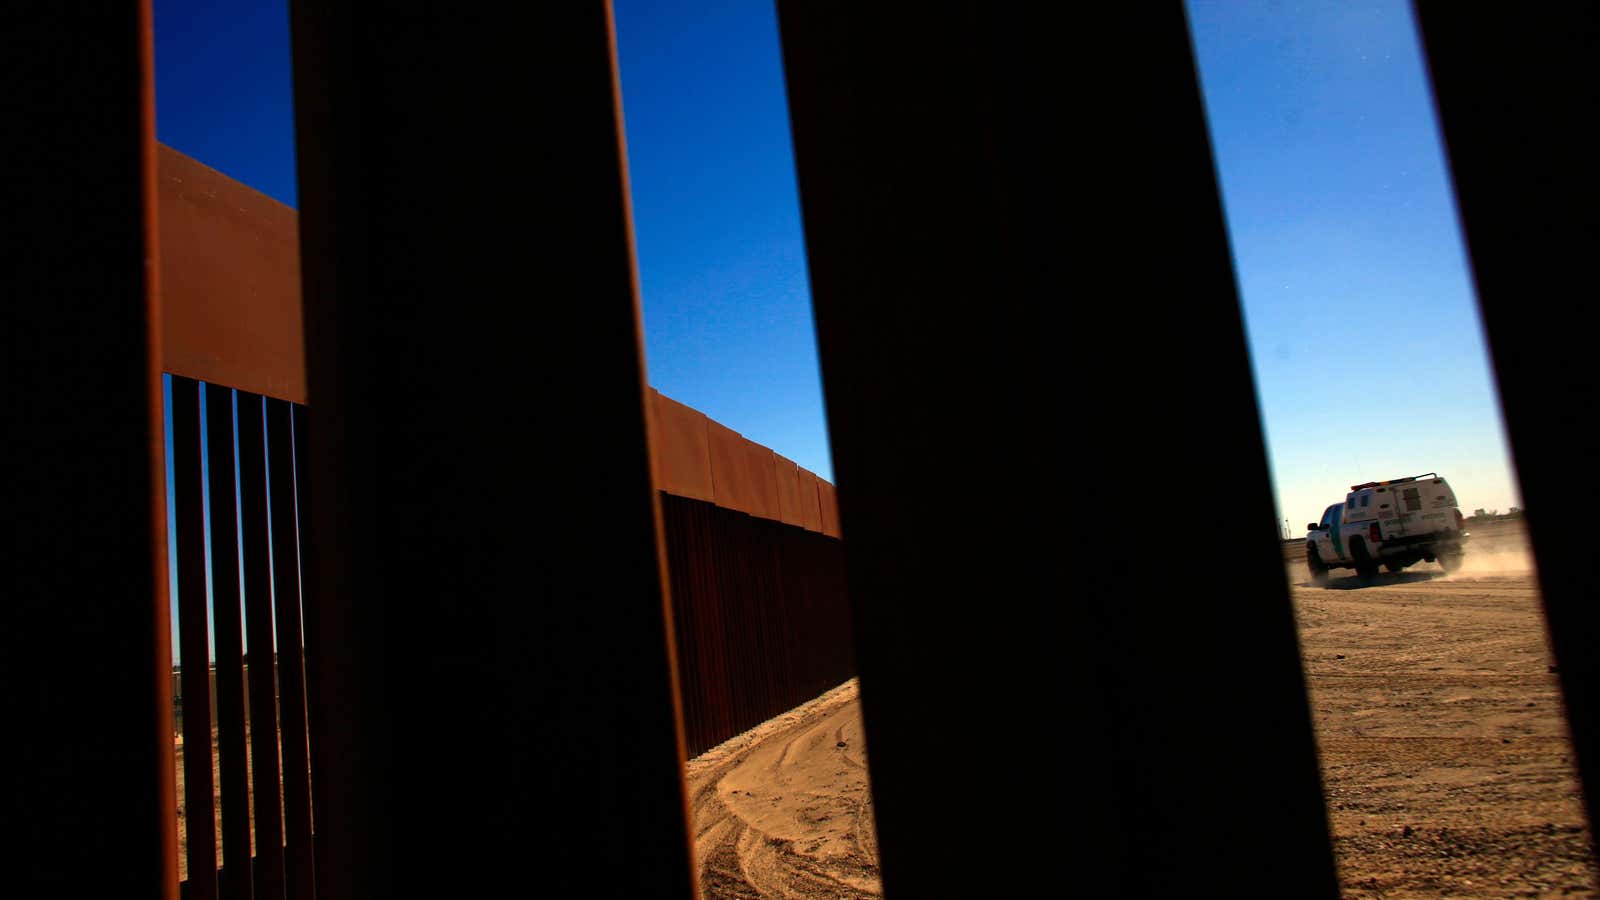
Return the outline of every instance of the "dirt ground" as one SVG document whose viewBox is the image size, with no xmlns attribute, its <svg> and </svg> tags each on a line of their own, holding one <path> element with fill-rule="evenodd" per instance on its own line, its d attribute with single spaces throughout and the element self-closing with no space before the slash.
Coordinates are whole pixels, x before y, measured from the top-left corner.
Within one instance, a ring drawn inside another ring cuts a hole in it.
<svg viewBox="0 0 1600 900">
<path fill-rule="evenodd" d="M 1515 522 L 1476 527 L 1463 571 L 1447 577 L 1430 562 L 1365 583 L 1339 569 L 1326 588 L 1312 587 L 1298 546 L 1286 547 L 1285 561 L 1299 624 L 1342 891 L 1346 898 L 1454 897 L 1596 897 L 1600 894 L 1534 583 L 1521 528 Z M 688 767 L 703 893 L 712 898 L 855 898 L 880 896 L 873 821 L 856 687 L 853 682 L 690 761 Z"/>
<path fill-rule="evenodd" d="M 1429 562 L 1366 583 L 1339 569 L 1325 589 L 1310 585 L 1299 545 L 1285 546 L 1285 564 L 1299 626 L 1341 884 L 1345 898 L 1600 897 L 1600 877 L 1591 853 L 1523 531 L 1515 522 L 1476 527 L 1463 570 L 1449 577 Z M 712 898 L 864 898 L 881 895 L 866 753 L 854 681 L 687 762 L 703 894 Z"/>
<path fill-rule="evenodd" d="M 875 832 L 856 684 L 853 680 L 815 700 L 688 761 L 686 774 L 694 818 L 698 862 L 703 896 L 717 898 L 855 898 L 880 897 Z"/>
<path fill-rule="evenodd" d="M 1556 682 L 1523 530 L 1514 522 L 1474 526 L 1463 570 L 1448 577 L 1429 562 L 1363 584 L 1348 570 L 1338 570 L 1326 589 L 1310 587 L 1301 554 L 1289 568 L 1318 738 L 1335 848 L 1345 897 L 1600 897 Z"/>
<path fill-rule="evenodd" d="M 188 876 L 187 843 L 187 819 L 184 801 L 186 786 L 184 767 L 184 742 L 179 734 L 174 740 L 177 782 L 177 808 L 179 851 L 179 880 L 186 880 Z M 214 828 L 213 834 L 217 836 L 219 862 L 226 862 L 226 853 L 221 844 L 222 823 L 221 808 L 221 778 L 217 744 L 217 731 L 213 726 L 211 744 Z M 247 802 L 250 812 L 250 853 L 255 851 L 255 834 L 253 813 L 254 795 L 253 780 L 247 783 Z M 253 763 L 251 751 L 246 747 L 247 779 Z M 250 740 L 248 726 L 246 732 L 246 741 Z M 281 775 L 279 781 L 281 791 Z"/>
</svg>

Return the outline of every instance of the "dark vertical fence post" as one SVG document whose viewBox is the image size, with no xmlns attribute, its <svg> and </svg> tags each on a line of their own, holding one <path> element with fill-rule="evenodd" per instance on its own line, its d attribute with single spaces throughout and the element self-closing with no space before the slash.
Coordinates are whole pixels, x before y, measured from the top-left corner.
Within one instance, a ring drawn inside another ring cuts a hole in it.
<svg viewBox="0 0 1600 900">
<path fill-rule="evenodd" d="M 8 457 L 14 460 L 5 498 L 15 526 L 6 554 L 15 563 L 7 574 L 9 683 L 23 695 L 8 723 L 35 741 L 22 792 L 7 805 L 28 815 L 9 851 L 8 892 L 29 895 L 176 897 L 177 870 L 170 622 L 167 591 L 154 195 L 153 75 L 148 1 L 92 8 L 42 3 L 8 10 L 0 60 L 15 177 L 7 189 L 5 359 L 19 381 L 7 404 Z"/>
<path fill-rule="evenodd" d="M 215 821 L 210 689 L 208 672 L 209 654 L 205 551 L 204 492 L 201 457 L 203 449 L 200 421 L 200 385 L 192 379 L 174 375 L 171 380 L 171 407 L 168 411 L 172 425 L 178 598 L 183 712 L 182 731 L 184 750 L 184 807 L 187 859 L 187 900 L 211 900 L 217 896 L 217 841 Z"/>
<path fill-rule="evenodd" d="M 255 837 L 254 891 L 264 899 L 284 896 L 284 859 L 274 645 L 274 626 L 266 453 L 264 444 L 263 397 L 238 390 L 237 419 L 239 470 L 239 496 L 245 619 L 248 641 L 246 675 L 248 698 Z"/>
<path fill-rule="evenodd" d="M 315 602 L 315 594 L 305 594 L 304 545 L 306 526 L 300 512 L 305 506 L 307 459 L 306 455 L 308 442 L 306 408 L 302 403 L 291 404 L 291 424 L 293 443 L 293 464 L 295 489 L 293 511 L 295 522 L 295 545 L 300 568 L 301 602 L 301 633 L 304 638 L 304 612 L 307 602 Z M 315 893 L 315 849 L 314 832 L 316 817 L 314 802 L 314 793 L 310 793 L 308 784 L 308 800 L 312 802 L 311 818 L 307 825 L 313 829 L 310 861 L 312 877 L 311 891 Z M 300 687 L 303 704 L 306 690 L 304 651 L 303 645 L 301 650 Z M 308 745 L 310 736 L 309 709 L 301 714 Z M 309 774 L 311 761 L 308 747 L 305 762 Z"/>
<path fill-rule="evenodd" d="M 848 680 L 854 673 L 839 539 L 683 497 L 662 495 L 663 528 L 668 550 L 679 666 L 686 719 L 687 753 L 693 757 Z"/>
<path fill-rule="evenodd" d="M 249 802 L 239 546 L 237 513 L 233 390 L 216 385 L 208 385 L 205 392 L 209 482 L 212 610 L 216 667 L 218 768 L 220 780 L 223 864 L 219 888 L 225 900 L 249 900 L 253 896 L 250 839 Z"/>
<path fill-rule="evenodd" d="M 278 649 L 276 670 L 279 687 L 285 835 L 285 872 L 287 896 L 292 900 L 314 897 L 308 749 L 306 733 L 299 553 L 296 514 L 296 485 L 291 417 L 293 405 L 281 399 L 266 399 L 267 426 L 266 431 L 270 476 L 274 617 Z"/>
<path fill-rule="evenodd" d="M 1594 370 L 1588 366 L 1595 332 L 1594 213 L 1600 194 L 1592 111 L 1599 105 L 1594 47 L 1600 38 L 1600 15 L 1590 4 L 1520 7 L 1511 12 L 1465 4 L 1417 2 L 1416 9 L 1511 448 L 1514 456 L 1544 605 L 1591 826 L 1600 812 L 1600 660 L 1593 651 L 1600 618 L 1592 562 L 1593 504 L 1578 498 L 1595 458 L 1593 441 L 1575 438 L 1573 427 L 1593 406 Z"/>
<path fill-rule="evenodd" d="M 694 886 L 646 419 L 642 355 L 611 23 L 607 4 L 542 4 L 532 16 L 444 6 L 417 17 L 386 3 L 292 3 L 308 379 L 305 571 L 305 638 L 318 894 L 328 897 L 491 894 L 510 881 L 555 897 L 605 871 L 610 893 L 686 897 Z M 575 841 L 550 843 L 541 811 L 558 809 Z M 628 863 L 618 866 L 614 840 L 624 840 Z"/>
<path fill-rule="evenodd" d="M 821 361 L 856 629 L 863 707 L 887 896 L 1030 896 L 1039 883 L 1032 867 L 993 867 L 993 859 L 1051 859 L 1085 896 L 1184 895 L 1203 883 L 1292 885 L 1296 896 L 1337 896 L 1311 728 L 1240 315 L 1182 5 L 1078 5 L 1062 28 L 1042 28 L 1011 7 L 977 4 L 908 10 L 839 0 L 779 2 L 780 19 Z M 1208 589 L 1191 566 L 1217 548 L 1183 526 L 1196 502 L 1222 492 L 1241 526 L 1227 535 L 1227 568 Z M 1005 764 L 1042 777 L 1002 787 L 964 767 L 993 737 L 1027 735 Z M 1039 807 L 1063 811 L 1062 828 L 1000 829 L 993 822 L 1033 820 Z"/>
</svg>

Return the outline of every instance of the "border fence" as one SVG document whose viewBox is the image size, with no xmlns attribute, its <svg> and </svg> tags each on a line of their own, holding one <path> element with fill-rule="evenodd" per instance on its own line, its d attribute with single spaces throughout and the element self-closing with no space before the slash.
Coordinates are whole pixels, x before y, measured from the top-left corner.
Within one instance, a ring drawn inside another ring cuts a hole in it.
<svg viewBox="0 0 1600 900">
<path fill-rule="evenodd" d="M 188 665 L 180 668 L 181 698 L 188 700 L 182 717 L 186 871 L 185 898 L 313 896 L 311 792 L 302 639 L 294 420 L 304 429 L 303 408 L 289 402 L 173 376 L 172 406 L 179 642 Z M 215 646 L 215 759 L 208 666 L 208 617 Z M 221 798 L 221 842 L 215 828 L 214 793 Z M 247 677 L 247 659 L 254 657 L 254 677 Z M 210 506 L 209 533 L 201 510 Z M 213 785 L 214 764 L 221 782 Z"/>
<path fill-rule="evenodd" d="M 682 766 L 687 731 L 669 637 L 677 620 L 665 585 L 661 459 L 653 460 L 610 6 L 554 3 L 523 11 L 532 28 L 471 8 L 441 7 L 422 18 L 382 3 L 292 3 L 300 267 L 270 266 L 305 302 L 252 312 L 249 293 L 186 291 L 159 172 L 150 0 L 86 11 L 67 3 L 19 8 L 3 56 L 24 165 L 11 187 L 10 362 L 32 380 L 13 393 L 19 530 L 13 581 L 24 711 L 42 752 L 22 786 L 24 884 L 40 895 L 178 897 L 161 372 L 305 406 L 296 470 L 315 889 L 323 897 L 492 894 L 511 884 L 552 897 L 594 893 L 691 897 L 697 888 Z M 1241 602 L 1171 604 L 1151 615 L 1129 573 L 1184 574 L 1128 539 L 1197 490 L 1225 486 L 1244 523 L 1264 519 L 1272 499 L 1229 246 L 1182 5 L 1074 7 L 1065 28 L 1042 28 L 994 3 L 936 9 L 779 0 L 779 26 L 833 459 L 884 891 L 890 897 L 1029 895 L 1045 860 L 1085 895 L 1183 895 L 1209 883 L 1332 898 L 1338 887 L 1280 548 L 1241 535 L 1228 588 Z M 1513 454 L 1580 776 L 1592 786 L 1600 755 L 1600 677 L 1586 507 L 1567 495 L 1593 453 L 1553 401 L 1583 395 L 1595 312 L 1586 303 L 1596 140 L 1577 110 L 1593 107 L 1593 10 L 1515 11 L 1423 0 L 1414 4 Z M 1004 761 L 972 766 L 987 737 L 1032 731 L 1065 738 L 1009 741 Z M 228 210 L 219 189 L 211 236 L 266 234 Z M 1198 714 L 1196 698 L 1224 701 L 1227 728 Z M 994 828 L 1034 820 L 1055 811 L 1061 828 Z M 429 727 L 448 702 L 461 728 Z M 537 603 L 509 596 L 537 576 Z M 552 815 L 572 840 L 545 840 Z"/>
<path fill-rule="evenodd" d="M 214 666 L 182 665 L 174 683 L 183 748 L 186 898 L 313 897 L 313 839 L 303 661 L 301 635 L 298 471 L 303 469 L 304 407 L 174 375 L 172 405 L 179 641 L 184 660 L 208 658 L 208 620 L 215 649 Z M 658 418 L 672 424 L 661 454 L 705 477 L 697 482 L 677 469 L 662 484 L 706 495 L 704 500 L 663 492 L 662 508 L 687 754 L 694 755 L 819 695 L 854 675 L 842 550 L 832 485 L 687 407 L 652 392 Z M 275 636 L 267 678 L 251 678 L 244 634 Z M 214 793 L 221 798 L 220 837 L 215 827 Z"/>
<path fill-rule="evenodd" d="M 304 657 L 301 637 L 300 487 L 305 471 L 306 406 L 175 374 L 171 379 L 178 632 L 184 660 L 208 658 L 208 611 L 215 666 L 180 666 L 174 697 L 206 701 L 182 706 L 183 748 L 186 898 L 314 896 L 313 839 Z M 686 752 L 695 755 L 834 687 L 854 674 L 837 505 L 833 485 L 699 412 L 651 390 L 648 395 L 654 475 L 660 491 Z M 221 373 L 299 396 L 304 382 L 292 370 L 299 301 L 292 255 L 295 212 L 164 146 L 160 156 L 169 310 L 168 364 L 185 370 L 216 371 L 203 347 L 223 329 L 239 328 L 261 366 L 252 373 L 235 367 Z M 249 679 L 245 634 L 274 636 L 272 677 Z M 214 827 L 213 793 L 221 799 L 220 836 Z M 249 327 L 265 320 L 276 335 Z"/>
</svg>

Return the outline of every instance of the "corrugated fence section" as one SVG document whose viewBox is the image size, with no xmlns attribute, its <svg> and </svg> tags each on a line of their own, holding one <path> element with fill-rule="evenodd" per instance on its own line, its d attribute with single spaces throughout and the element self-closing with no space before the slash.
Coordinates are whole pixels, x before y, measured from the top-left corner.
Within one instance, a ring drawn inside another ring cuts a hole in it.
<svg viewBox="0 0 1600 900">
<path fill-rule="evenodd" d="M 701 412 L 651 390 L 652 459 L 657 486 L 663 493 L 702 501 L 764 519 L 772 520 L 836 538 L 841 537 L 836 491 L 833 485 L 788 459 L 713 420 Z"/>
<path fill-rule="evenodd" d="M 162 146 L 157 153 L 161 236 L 163 369 L 171 376 L 179 639 L 183 660 L 203 660 L 214 646 L 215 668 L 192 664 L 175 674 L 184 749 L 184 897 L 311 897 L 313 890 L 311 823 L 306 689 L 301 642 L 301 610 L 315 609 L 316 597 L 300 598 L 298 499 L 306 393 L 296 211 Z M 840 684 L 855 674 L 837 500 L 833 485 L 770 449 L 653 390 L 647 403 L 655 484 L 661 492 L 687 750 L 693 756 Z M 278 635 L 273 677 L 251 678 L 253 658 L 274 659 L 251 635 Z"/>
<path fill-rule="evenodd" d="M 184 661 L 178 677 L 183 760 L 184 899 L 313 897 L 311 805 L 301 628 L 296 462 L 304 407 L 278 399 L 212 385 L 173 375 L 171 384 L 179 642 Z M 207 677 L 208 636 L 215 649 L 215 677 Z"/>
<path fill-rule="evenodd" d="M 678 673 L 683 699 L 687 751 L 691 757 L 827 691 L 853 675 L 850 611 L 846 602 L 842 542 L 825 535 L 718 507 L 707 502 L 663 494 L 662 508 L 677 648 Z"/>
<path fill-rule="evenodd" d="M 199 665 L 183 667 L 176 694 L 183 705 L 185 864 L 184 897 L 312 897 L 310 800 L 301 647 L 280 637 L 301 632 L 295 465 L 302 408 L 286 401 L 207 384 L 174 374 L 172 384 L 180 647 L 186 660 L 206 659 L 209 637 L 215 647 L 215 676 Z M 694 756 L 837 686 L 855 673 L 837 506 L 832 484 L 682 404 L 652 392 L 652 424 L 666 544 L 687 752 Z M 250 679 L 245 634 L 278 634 L 275 678 Z M 259 709 L 282 730 L 249 727 Z M 250 857 L 250 867 L 230 864 Z"/>
<path fill-rule="evenodd" d="M 839 684 L 855 674 L 836 494 L 832 484 L 691 408 L 651 390 L 653 460 L 662 504 L 687 752 L 694 756 Z"/>
</svg>

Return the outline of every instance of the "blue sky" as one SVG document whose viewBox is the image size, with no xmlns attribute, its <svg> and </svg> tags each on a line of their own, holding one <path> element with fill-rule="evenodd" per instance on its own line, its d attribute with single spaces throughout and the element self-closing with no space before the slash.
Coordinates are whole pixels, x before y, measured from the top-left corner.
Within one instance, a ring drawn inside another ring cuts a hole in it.
<svg viewBox="0 0 1600 900">
<path fill-rule="evenodd" d="M 1426 76 L 1408 4 L 1397 0 L 1364 3 L 1192 2 L 1188 3 L 1281 514 L 1297 535 L 1352 484 L 1436 470 L 1449 479 L 1465 512 L 1519 504 Z"/>
<path fill-rule="evenodd" d="M 156 71 L 157 140 L 291 206 L 297 205 L 287 0 L 242 0 L 220 3 L 213 0 L 153 0 L 153 31 Z"/>
<path fill-rule="evenodd" d="M 775 12 L 771 2 L 717 2 L 671 5 L 633 0 L 616 0 L 615 17 L 649 377 L 655 387 L 828 479 L 832 478 Z"/>
<path fill-rule="evenodd" d="M 1409 6 L 1404 2 L 1189 1 L 1188 5 L 1243 303 L 1280 512 L 1296 535 L 1355 482 L 1435 471 L 1449 478 L 1465 511 L 1519 504 Z M 615 12 L 649 379 L 658 389 L 831 479 L 831 471 L 774 9 L 770 2 L 667 4 L 645 0 L 615 0 Z M 154 0 L 158 139 L 290 205 L 296 204 L 287 10 L 283 0 L 226 4 Z"/>
<path fill-rule="evenodd" d="M 649 380 L 655 387 L 828 479 L 832 479 L 774 9 L 770 4 L 715 2 L 678 5 L 619 0 L 615 5 Z M 289 205 L 296 205 L 287 7 L 283 1 L 224 4 L 155 0 L 154 19 L 157 71 L 157 139 Z"/>
</svg>

